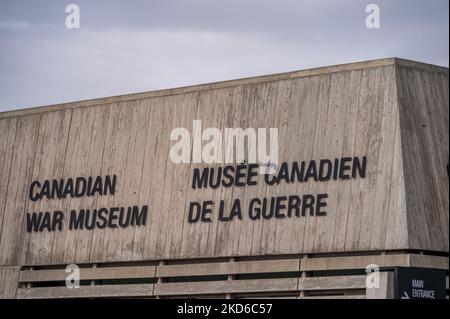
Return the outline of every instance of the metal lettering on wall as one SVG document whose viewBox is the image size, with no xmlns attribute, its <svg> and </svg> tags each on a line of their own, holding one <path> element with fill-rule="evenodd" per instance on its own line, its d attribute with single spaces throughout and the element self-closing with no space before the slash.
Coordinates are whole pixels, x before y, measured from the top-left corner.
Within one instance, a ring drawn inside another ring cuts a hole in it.
<svg viewBox="0 0 450 319">
<path fill-rule="evenodd" d="M 253 198 L 246 204 L 248 209 L 243 211 L 243 206 L 239 198 L 233 200 L 227 212 L 225 208 L 226 204 L 224 200 L 219 201 L 217 217 L 219 221 L 231 221 L 235 219 L 243 220 L 245 211 L 250 220 L 312 216 L 327 216 L 326 212 L 328 193 L 306 194 L 300 195 L 296 194 L 284 195 L 268 198 Z M 305 183 L 311 181 L 326 182 L 332 180 L 347 180 L 353 178 L 365 178 L 367 169 L 367 156 L 361 158 L 355 157 L 337 158 L 333 160 L 323 159 L 317 162 L 313 160 L 308 162 L 283 162 L 275 174 L 264 174 L 264 183 L 268 185 L 277 185 L 281 183 Z M 259 164 L 236 165 L 213 168 L 206 167 L 201 170 L 197 168 L 193 169 L 192 184 L 192 189 L 200 189 L 237 186 L 236 187 L 254 186 L 258 184 L 257 180 Z M 191 202 L 189 206 L 188 223 L 211 222 L 215 204 L 212 200 L 198 202 Z"/>
<path fill-rule="evenodd" d="M 69 230 L 88 229 L 86 230 L 109 228 L 126 228 L 129 226 L 140 226 L 146 224 L 148 211 L 148 206 L 144 205 L 141 207 L 135 205 L 126 207 L 114 207 L 108 208 L 104 207 L 93 209 L 89 208 L 85 208 L 78 210 L 70 210 L 68 223 L 64 223 L 65 214 L 61 211 L 48 212 L 39 212 L 27 213 L 26 218 L 27 232 L 36 232 L 62 230 L 66 226 Z M 95 196 L 114 195 L 116 191 L 117 179 L 116 175 L 108 176 L 86 177 L 69 178 L 66 180 L 61 179 L 47 180 L 41 183 L 37 181 L 32 182 L 29 189 L 29 199 L 33 201 L 57 199 L 61 199 L 69 197 L 75 198 L 79 198 L 87 196 Z"/>
<path fill-rule="evenodd" d="M 221 199 L 217 207 L 212 200 L 189 202 L 187 223 L 211 222 L 214 209 L 217 209 L 217 219 L 222 222 L 232 221 L 236 219 L 241 220 L 246 216 L 251 220 L 313 216 L 327 216 L 326 212 L 328 193 L 318 194 L 293 194 L 271 197 L 253 198 L 247 203 L 242 204 L 239 198 L 234 199 L 230 205 Z M 66 227 L 70 230 L 88 230 L 108 228 L 126 228 L 130 226 L 142 226 L 146 224 L 149 205 L 120 207 L 83 208 L 78 210 L 70 210 L 67 223 L 63 211 L 26 213 L 26 232 L 36 232 L 62 230 Z M 283 162 L 274 174 L 264 174 L 264 183 L 271 186 L 287 183 L 327 182 L 333 180 L 347 180 L 353 178 L 365 178 L 367 169 L 367 157 L 345 157 L 332 160 L 327 159 L 296 162 Z M 97 196 L 116 195 L 117 175 L 105 176 L 68 178 L 67 180 L 59 179 L 32 182 L 29 188 L 29 200 L 34 201 Z M 258 185 L 257 177 L 259 164 L 240 164 L 235 166 L 195 168 L 192 174 L 192 188 L 197 190 L 210 188 L 215 189 L 221 186 L 226 188 L 234 186 L 239 187 L 254 186 Z"/>
</svg>

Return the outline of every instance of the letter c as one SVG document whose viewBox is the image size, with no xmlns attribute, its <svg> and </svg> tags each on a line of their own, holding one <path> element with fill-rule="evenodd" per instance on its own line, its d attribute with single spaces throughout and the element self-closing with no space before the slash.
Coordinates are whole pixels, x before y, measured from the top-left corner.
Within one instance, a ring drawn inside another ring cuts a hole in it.
<svg viewBox="0 0 450 319">
<path fill-rule="evenodd" d="M 33 192 L 34 187 L 36 186 L 40 189 L 41 188 L 41 184 L 37 181 L 33 181 L 31 185 L 30 184 L 29 196 L 30 200 L 35 201 L 39 200 L 41 196 L 40 195 L 38 192 L 34 193 Z M 34 196 L 32 195 L 34 194 Z"/>
</svg>

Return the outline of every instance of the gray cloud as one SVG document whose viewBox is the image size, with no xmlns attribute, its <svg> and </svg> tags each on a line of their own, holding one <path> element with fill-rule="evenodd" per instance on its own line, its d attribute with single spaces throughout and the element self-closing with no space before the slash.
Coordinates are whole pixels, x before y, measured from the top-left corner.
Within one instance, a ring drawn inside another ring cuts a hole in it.
<svg viewBox="0 0 450 319">
<path fill-rule="evenodd" d="M 26 107 L 165 88 L 308 68 L 332 64 L 395 56 L 448 66 L 448 0 L 421 1 L 399 0 L 371 1 L 381 6 L 381 28 L 376 30 L 365 28 L 365 6 L 370 2 L 357 0 L 323 1 L 269 1 L 265 0 L 193 1 L 70 1 L 81 6 L 81 29 L 65 29 L 65 3 L 60 1 L 8 1 L 0 3 L 0 111 L 21 107 Z"/>
</svg>

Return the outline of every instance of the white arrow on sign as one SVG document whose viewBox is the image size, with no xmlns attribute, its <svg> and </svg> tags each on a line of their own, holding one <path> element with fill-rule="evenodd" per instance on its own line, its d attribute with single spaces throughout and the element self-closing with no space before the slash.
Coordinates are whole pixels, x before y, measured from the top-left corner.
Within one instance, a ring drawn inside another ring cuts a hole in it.
<svg viewBox="0 0 450 319">
<path fill-rule="evenodd" d="M 407 295 L 407 291 L 406 293 L 405 291 L 403 296 L 401 296 L 401 299 L 410 299 L 408 293 Z"/>
</svg>

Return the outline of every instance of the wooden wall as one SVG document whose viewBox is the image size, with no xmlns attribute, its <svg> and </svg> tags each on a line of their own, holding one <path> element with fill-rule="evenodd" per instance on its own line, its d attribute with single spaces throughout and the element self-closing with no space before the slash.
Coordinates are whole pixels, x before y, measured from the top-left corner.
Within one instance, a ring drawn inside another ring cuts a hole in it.
<svg viewBox="0 0 450 319">
<path fill-rule="evenodd" d="M 5 267 L 0 267 L 0 299 L 15 299 L 18 287 L 20 268 L 19 266 L 9 266 Z"/>
<path fill-rule="evenodd" d="M 399 65 L 397 69 L 398 96 L 400 109 L 401 131 L 407 212 L 407 220 L 410 248 L 443 251 L 449 251 L 449 181 L 448 175 L 449 153 L 449 118 L 448 73 L 434 72 L 417 68 Z"/>
<path fill-rule="evenodd" d="M 187 88 L 96 100 L 59 106 L 0 114 L 0 258 L 0 265 L 26 265 L 228 256 L 404 249 L 411 247 L 448 251 L 448 237 L 440 237 L 440 242 L 416 240 L 411 232 L 419 225 L 422 211 L 415 209 L 407 219 L 407 210 L 422 198 L 411 194 L 410 175 L 414 172 L 405 156 L 412 156 L 402 142 L 406 135 L 401 129 L 405 124 L 398 107 L 397 90 L 401 77 L 396 78 L 396 59 L 381 60 Z M 203 127 L 277 127 L 279 131 L 279 162 L 366 155 L 368 159 L 367 178 L 342 181 L 298 183 L 266 186 L 260 176 L 258 186 L 194 190 L 190 187 L 193 167 L 203 167 L 197 164 L 174 164 L 169 160 L 170 132 L 175 127 L 191 128 L 193 119 L 201 119 Z M 317 193 L 329 193 L 327 216 L 269 220 L 220 222 L 189 224 L 187 220 L 188 203 L 197 200 L 212 200 L 240 198 L 244 203 L 253 197 Z M 135 205 L 149 205 L 148 226 L 132 228 L 25 233 L 25 212 L 31 212 L 75 209 Z M 118 176 L 117 195 L 53 200 L 29 201 L 27 194 L 31 181 L 37 180 L 114 174 Z M 440 196 L 433 213 L 426 217 L 431 229 L 438 228 L 448 233 L 448 229 L 438 224 L 448 219 L 448 199 Z M 427 141 L 448 133 L 448 122 L 436 115 L 443 122 L 439 128 L 427 130 Z M 429 76 L 447 81 L 448 75 L 439 68 L 439 74 Z M 430 84 L 426 95 L 445 90 Z M 439 103 L 448 116 L 448 90 L 446 100 Z M 448 161 L 448 139 L 447 150 L 437 155 Z M 414 190 L 420 193 L 425 187 Z"/>
</svg>

